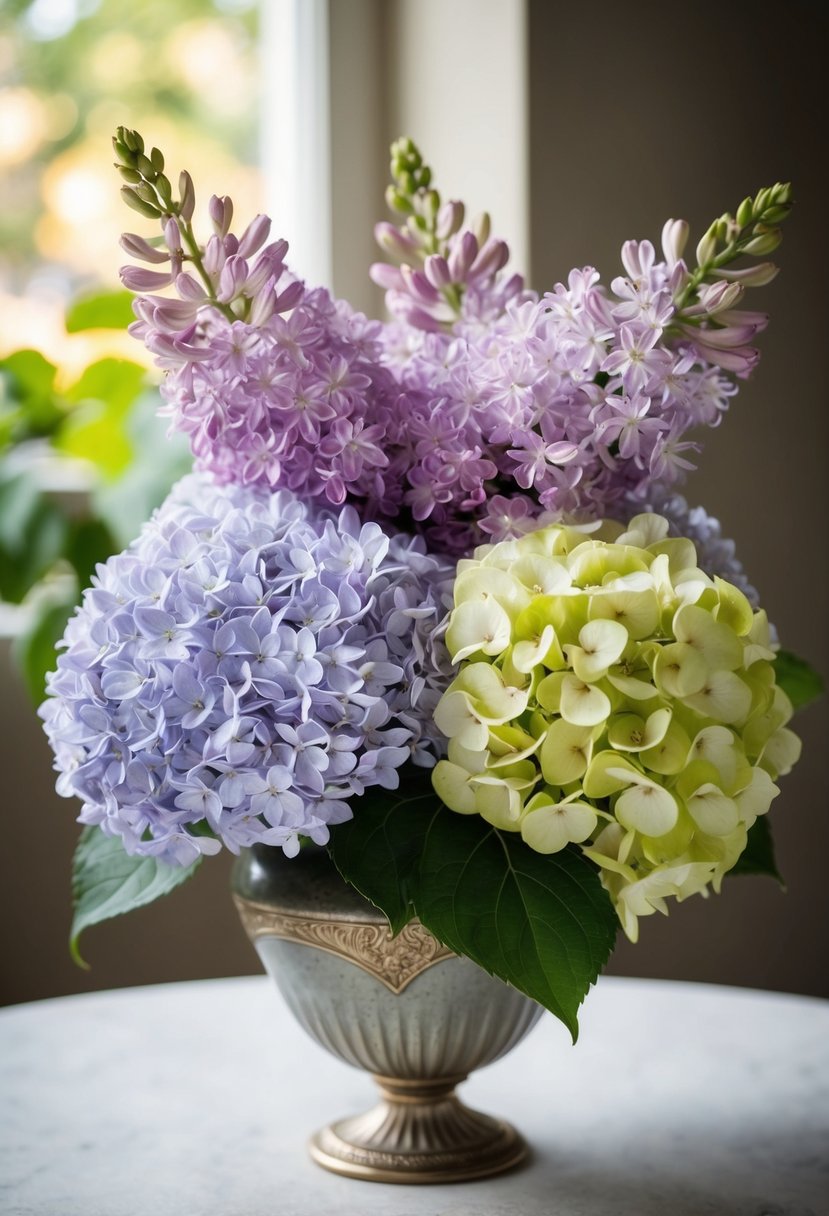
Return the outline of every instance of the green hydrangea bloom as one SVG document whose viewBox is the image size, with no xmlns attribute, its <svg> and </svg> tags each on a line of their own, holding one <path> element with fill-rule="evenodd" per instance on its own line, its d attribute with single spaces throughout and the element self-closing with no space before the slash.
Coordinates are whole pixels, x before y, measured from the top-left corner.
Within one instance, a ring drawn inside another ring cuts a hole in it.
<svg viewBox="0 0 829 1216">
<path fill-rule="evenodd" d="M 478 814 L 502 830 L 519 832 L 529 847 L 546 854 L 577 844 L 597 865 L 628 938 L 637 940 L 639 917 L 667 909 L 666 898 L 716 890 L 745 847 L 748 830 L 780 791 L 774 781 L 797 761 L 801 742 L 787 727 L 793 707 L 776 682 L 766 613 L 753 611 L 741 590 L 700 570 L 693 542 L 668 537 L 668 522 L 658 515 L 639 515 L 626 528 L 608 521 L 582 528 L 557 525 L 476 551 L 474 558 L 460 562 L 446 640 L 458 673 L 436 708 L 435 722 L 449 740 L 448 757 L 434 768 L 434 788 L 446 805 L 461 814 Z"/>
</svg>

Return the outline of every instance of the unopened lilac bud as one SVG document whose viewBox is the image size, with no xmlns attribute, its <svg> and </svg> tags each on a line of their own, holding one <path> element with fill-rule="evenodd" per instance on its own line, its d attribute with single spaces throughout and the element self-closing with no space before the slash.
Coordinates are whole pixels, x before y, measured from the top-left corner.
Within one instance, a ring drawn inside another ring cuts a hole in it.
<svg viewBox="0 0 829 1216">
<path fill-rule="evenodd" d="M 297 306 L 302 300 L 305 292 L 304 284 L 300 280 L 296 280 L 287 286 L 283 292 L 276 296 L 274 304 L 274 311 L 279 312 L 285 312 L 290 310 Z"/>
<path fill-rule="evenodd" d="M 260 327 L 273 315 L 275 307 L 275 279 L 270 279 L 264 286 L 253 298 L 247 320 L 253 326 Z"/>
<path fill-rule="evenodd" d="M 412 238 L 398 229 L 393 225 L 387 222 L 381 222 L 376 225 L 374 230 L 375 238 L 379 246 L 385 252 L 402 261 L 407 261 L 418 255 L 418 247 Z"/>
<path fill-rule="evenodd" d="M 178 274 L 175 280 L 175 287 L 182 299 L 195 302 L 207 300 L 207 294 L 203 285 L 187 272 L 183 272 Z"/>
<path fill-rule="evenodd" d="M 191 220 L 193 215 L 195 204 L 195 195 L 194 186 L 190 174 L 185 170 L 179 174 L 179 195 L 180 199 L 179 208 L 179 214 L 187 223 Z"/>
<path fill-rule="evenodd" d="M 661 240 L 664 256 L 669 266 L 674 266 L 680 259 L 688 240 L 690 228 L 686 221 L 669 219 L 663 227 Z"/>
<path fill-rule="evenodd" d="M 448 286 L 452 283 L 452 278 L 447 261 L 443 256 L 434 255 L 426 258 L 424 265 L 424 272 L 429 280 L 436 288 L 441 289 Z"/>
<path fill-rule="evenodd" d="M 770 203 L 772 196 L 772 187 L 765 187 L 760 190 L 755 197 L 754 204 L 754 209 L 756 214 L 762 214 Z"/>
<path fill-rule="evenodd" d="M 738 208 L 736 214 L 736 221 L 740 228 L 745 228 L 751 223 L 754 217 L 754 206 L 753 201 L 750 197 L 746 197 Z"/>
<path fill-rule="evenodd" d="M 137 197 L 141 198 L 144 202 L 157 207 L 157 196 L 151 185 L 143 181 L 134 187 L 134 191 Z M 160 215 L 160 209 L 158 209 Z"/>
<path fill-rule="evenodd" d="M 205 270 L 211 278 L 215 278 L 219 273 L 225 262 L 226 256 L 222 241 L 215 234 L 208 240 L 203 257 L 203 265 Z"/>
<path fill-rule="evenodd" d="M 698 266 L 702 267 L 708 265 L 714 257 L 717 245 L 716 229 L 717 225 L 717 221 L 715 221 L 708 230 L 698 244 L 696 250 L 696 257 Z"/>
<path fill-rule="evenodd" d="M 220 237 L 225 237 L 229 231 L 233 214 L 233 202 L 229 196 L 220 197 L 213 195 L 209 202 L 209 214 L 215 230 Z"/>
<path fill-rule="evenodd" d="M 125 165 L 115 164 L 114 166 L 118 171 L 123 180 L 129 184 L 136 185 L 142 181 L 142 177 L 138 170 Z"/>
<path fill-rule="evenodd" d="M 705 311 L 710 315 L 716 315 L 734 306 L 743 293 L 744 289 L 740 284 L 720 281 L 715 283 L 702 286 L 699 291 L 699 299 Z"/>
<path fill-rule="evenodd" d="M 782 231 L 773 228 L 759 234 L 751 240 L 743 247 L 743 251 L 748 254 L 762 256 L 774 251 L 782 243 Z M 758 230 L 763 226 L 758 225 Z"/>
<path fill-rule="evenodd" d="M 412 213 L 412 205 L 408 197 L 400 190 L 393 186 L 389 186 L 386 190 L 385 195 L 385 199 L 388 206 L 391 210 L 406 214 Z"/>
<path fill-rule="evenodd" d="M 153 180 L 156 175 L 154 167 L 150 158 L 140 152 L 135 159 L 135 166 L 143 177 Z"/>
<path fill-rule="evenodd" d="M 404 264 L 401 268 L 401 274 L 407 290 L 411 296 L 421 304 L 427 305 L 439 302 L 440 298 L 439 292 L 421 271 L 415 270 Z"/>
<path fill-rule="evenodd" d="M 169 212 L 172 208 L 172 186 L 165 174 L 160 174 L 156 177 L 155 184 L 156 191 Z"/>
<path fill-rule="evenodd" d="M 449 267 L 454 282 L 464 282 L 468 272 L 478 253 L 479 248 L 478 241 L 473 232 L 467 230 L 456 241 L 449 257 Z"/>
<path fill-rule="evenodd" d="M 509 261 L 509 247 L 505 241 L 493 238 L 489 240 L 479 252 L 469 272 L 469 278 L 475 280 L 491 276 L 497 273 Z"/>
<path fill-rule="evenodd" d="M 221 302 L 228 302 L 234 299 L 240 294 L 246 283 L 248 271 L 248 265 L 245 259 L 235 256 L 228 258 L 222 269 L 219 281 L 219 287 L 217 293 L 217 299 Z"/>
<path fill-rule="evenodd" d="M 150 160 L 154 170 L 158 173 L 162 173 L 165 166 L 164 156 L 157 147 L 152 147 L 150 154 Z"/>
<path fill-rule="evenodd" d="M 263 289 L 268 280 L 275 284 L 280 277 L 284 269 L 283 254 L 280 253 L 280 247 L 287 248 L 287 242 L 281 241 L 265 248 L 257 259 L 253 267 L 249 272 L 246 287 L 247 295 L 254 295 Z"/>
<path fill-rule="evenodd" d="M 778 275 L 779 269 L 774 263 L 764 262 L 752 267 L 740 270 L 721 270 L 717 272 L 728 281 L 741 283 L 745 287 L 759 287 L 767 285 Z"/>
<path fill-rule="evenodd" d="M 177 257 L 181 257 L 183 252 L 180 230 L 177 222 L 173 217 L 169 217 L 164 226 L 164 240 L 171 254 Z"/>
<path fill-rule="evenodd" d="M 259 251 L 269 235 L 272 220 L 266 215 L 258 214 L 247 227 L 239 240 L 237 253 L 243 257 L 248 258 Z"/>
<path fill-rule="evenodd" d="M 459 231 L 463 223 L 465 211 L 463 203 L 455 200 L 444 203 L 438 213 L 436 225 L 436 234 L 439 240 L 444 241 Z"/>
<path fill-rule="evenodd" d="M 372 282 L 379 286 L 384 290 L 403 291 L 405 287 L 405 283 L 399 269 L 386 263 L 373 263 L 369 269 L 369 276 Z"/>
<path fill-rule="evenodd" d="M 122 249 L 130 256 L 149 263 L 160 264 L 169 260 L 169 253 L 165 250 L 154 248 L 148 241 L 136 234 L 123 233 L 119 242 Z"/>
<path fill-rule="evenodd" d="M 159 272 L 150 270 L 144 267 L 130 266 L 120 267 L 119 274 L 120 280 L 127 289 L 136 292 L 142 292 L 158 290 L 170 285 L 172 278 L 171 271 Z"/>
<path fill-rule="evenodd" d="M 133 187 L 123 186 L 121 189 L 121 195 L 124 202 L 134 210 L 146 218 L 159 218 L 161 213 L 159 208 L 146 201 L 138 195 Z"/>
<path fill-rule="evenodd" d="M 489 238 L 491 230 L 491 219 L 488 213 L 483 212 L 474 219 L 470 227 L 472 232 L 476 238 L 479 246 L 483 246 Z"/>
</svg>

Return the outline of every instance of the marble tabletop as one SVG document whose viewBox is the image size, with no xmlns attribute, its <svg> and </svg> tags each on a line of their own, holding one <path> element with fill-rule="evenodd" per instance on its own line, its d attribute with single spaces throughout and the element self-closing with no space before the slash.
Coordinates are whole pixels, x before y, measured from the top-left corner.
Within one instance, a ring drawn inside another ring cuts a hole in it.
<svg viewBox="0 0 829 1216">
<path fill-rule="evenodd" d="M 460 1091 L 468 1104 L 513 1120 L 534 1147 L 532 1162 L 510 1175 L 456 1186 L 398 1187 L 343 1179 L 320 1170 L 305 1155 L 306 1136 L 325 1122 L 372 1104 L 372 1080 L 334 1059 L 304 1036 L 266 977 L 138 988 L 58 999 L 0 1010 L 0 1102 L 2 1106 L 1 1213 L 25 1216 L 406 1216 L 829 1216 L 829 1002 L 714 986 L 603 978 L 585 1003 L 578 1046 L 549 1015 L 511 1055 L 472 1077 Z"/>
</svg>

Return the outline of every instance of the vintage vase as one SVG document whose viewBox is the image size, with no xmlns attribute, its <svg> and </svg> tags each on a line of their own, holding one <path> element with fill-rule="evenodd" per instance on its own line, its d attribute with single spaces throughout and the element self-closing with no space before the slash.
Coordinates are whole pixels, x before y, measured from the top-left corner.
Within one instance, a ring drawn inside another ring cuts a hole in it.
<svg viewBox="0 0 829 1216">
<path fill-rule="evenodd" d="M 372 1073 L 382 1096 L 375 1108 L 331 1123 L 311 1137 L 310 1152 L 316 1163 L 337 1173 L 368 1180 L 403 1183 L 460 1181 L 496 1174 L 516 1165 L 527 1157 L 528 1147 L 512 1125 L 464 1106 L 454 1089 L 471 1072 L 503 1056 L 527 1034 L 543 1013 L 541 1007 L 471 962 L 448 951 L 415 920 L 393 939 L 385 916 L 343 881 L 324 849 L 308 848 L 290 861 L 277 849 L 258 845 L 242 854 L 233 872 L 234 898 L 247 933 L 298 1021 L 318 1043 L 346 1062 Z"/>
</svg>

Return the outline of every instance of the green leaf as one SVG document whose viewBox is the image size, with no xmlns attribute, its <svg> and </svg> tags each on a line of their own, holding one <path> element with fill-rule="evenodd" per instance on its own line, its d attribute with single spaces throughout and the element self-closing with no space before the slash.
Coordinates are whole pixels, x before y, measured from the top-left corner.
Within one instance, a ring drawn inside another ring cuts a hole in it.
<svg viewBox="0 0 829 1216">
<path fill-rule="evenodd" d="M 90 926 L 146 905 L 175 889 L 193 875 L 201 859 L 188 866 L 170 866 L 151 857 L 130 856 L 125 852 L 120 838 L 107 836 L 97 827 L 85 827 L 76 848 L 73 867 L 73 897 L 74 913 L 70 936 L 70 950 L 73 958 L 80 967 L 88 968 L 79 951 L 79 937 Z"/>
<path fill-rule="evenodd" d="M 70 303 L 65 316 L 65 329 L 70 334 L 92 329 L 124 329 L 136 319 L 132 307 L 133 294 L 125 290 L 114 290 L 83 295 Z"/>
<path fill-rule="evenodd" d="M 777 867 L 770 824 L 766 815 L 758 817 L 749 830 L 747 845 L 734 867 L 729 871 L 729 875 L 766 875 L 774 878 L 785 888 L 785 883 Z"/>
<path fill-rule="evenodd" d="M 74 522 L 70 530 L 65 555 L 74 568 L 81 588 L 87 587 L 98 563 L 103 563 L 112 555 L 118 551 L 120 547 L 109 526 L 102 519 L 90 518 Z"/>
<path fill-rule="evenodd" d="M 475 816 L 457 816 L 444 810 L 433 817 L 425 843 L 415 904 L 422 923 L 444 944 L 469 958 L 545 1006 L 568 1027 L 575 1043 L 578 1035 L 577 1013 L 579 1006 L 609 958 L 619 926 L 615 913 L 594 866 L 574 847 L 547 856 L 533 851 L 516 834 L 499 832 Z"/>
<path fill-rule="evenodd" d="M 26 349 L 17 351 L 0 361 L 0 448 L 36 437 L 51 435 L 63 422 L 65 411 L 55 391 L 56 366 L 50 362 L 37 350 Z"/>
<path fill-rule="evenodd" d="M 0 478 L 0 597 L 10 603 L 19 603 L 36 583 L 45 575 L 63 554 L 67 533 L 67 523 L 59 507 L 40 493 L 25 473 Z"/>
<path fill-rule="evenodd" d="M 408 766 L 402 773 L 401 788 L 393 793 L 376 787 L 367 791 L 356 805 L 354 818 L 340 826 L 332 833 L 329 850 L 336 866 L 345 879 L 387 915 L 394 934 L 398 933 L 413 917 L 412 886 L 428 824 L 440 804 L 432 788 L 429 771 Z"/>
<path fill-rule="evenodd" d="M 105 476 L 112 478 L 119 476 L 132 462 L 134 451 L 127 425 L 130 409 L 144 390 L 146 371 L 141 366 L 130 361 L 106 357 L 88 366 L 77 382 L 66 391 L 66 399 L 75 405 L 55 442 L 59 450 L 94 463 Z"/>
<path fill-rule="evenodd" d="M 22 673 L 28 692 L 34 705 L 40 705 L 44 699 L 47 674 L 56 668 L 56 645 L 63 635 L 69 618 L 76 607 L 79 589 L 69 579 L 70 585 L 68 592 L 58 598 L 51 596 L 44 598 L 37 609 L 30 624 L 15 640 L 13 649 L 15 660 Z"/>
<path fill-rule="evenodd" d="M 477 816 L 462 816 L 448 810 L 432 791 L 428 773 L 409 767 L 401 772 L 401 790 L 394 794 L 372 790 L 355 803 L 353 820 L 334 829 L 329 849 L 342 876 L 387 915 L 395 933 L 411 918 L 412 910 L 440 941 L 541 1003 L 564 1022 L 576 1040 L 578 1007 L 609 957 L 617 932 L 617 918 L 595 868 L 575 847 L 550 856 L 534 852 L 517 835 L 499 832 Z"/>
<path fill-rule="evenodd" d="M 774 664 L 777 682 L 790 699 L 795 709 L 801 708 L 819 698 L 825 692 L 823 678 L 804 660 L 786 650 L 780 650 L 775 657 Z"/>
</svg>

